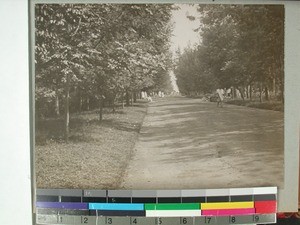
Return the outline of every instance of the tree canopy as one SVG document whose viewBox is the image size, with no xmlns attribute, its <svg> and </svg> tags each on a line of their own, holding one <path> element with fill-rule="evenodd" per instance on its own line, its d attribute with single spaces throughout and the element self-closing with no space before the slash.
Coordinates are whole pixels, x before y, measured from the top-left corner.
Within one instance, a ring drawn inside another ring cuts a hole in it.
<svg viewBox="0 0 300 225">
<path fill-rule="evenodd" d="M 169 88 L 169 72 L 171 65 L 171 55 L 169 51 L 169 46 L 172 26 L 170 22 L 173 6 L 169 4 L 37 4 L 35 10 L 35 66 L 36 110 L 37 116 L 52 116 L 64 112 L 66 116 L 66 129 L 68 129 L 69 117 L 69 110 L 78 111 L 91 108 L 100 107 L 100 121 L 102 117 L 102 108 L 105 101 L 113 104 L 116 99 L 126 95 L 127 100 L 136 93 L 142 90 L 163 90 Z"/>
<path fill-rule="evenodd" d="M 182 93 L 208 93 L 213 91 L 217 88 L 235 88 L 239 90 L 244 99 L 244 93 L 251 89 L 250 93 L 260 90 L 260 94 L 264 90 L 267 100 L 269 91 L 273 92 L 275 96 L 280 96 L 283 100 L 283 80 L 284 22 L 284 10 L 282 6 L 268 5 L 199 5 L 198 8 L 200 22 L 201 26 L 197 30 L 201 36 L 201 42 L 195 48 L 187 48 L 179 55 L 175 73 L 178 79 L 178 85 Z"/>
</svg>

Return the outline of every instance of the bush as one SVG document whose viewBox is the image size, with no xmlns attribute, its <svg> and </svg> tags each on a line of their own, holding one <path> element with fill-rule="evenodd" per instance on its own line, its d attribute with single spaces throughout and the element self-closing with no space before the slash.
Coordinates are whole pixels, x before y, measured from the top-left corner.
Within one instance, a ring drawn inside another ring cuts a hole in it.
<svg viewBox="0 0 300 225">
<path fill-rule="evenodd" d="M 278 101 L 262 102 L 258 102 L 247 100 L 243 100 L 240 99 L 236 100 L 230 100 L 225 102 L 228 104 L 229 104 L 241 106 L 245 106 L 253 108 L 263 109 L 270 110 L 279 111 L 283 112 L 284 111 L 284 107 L 282 102 Z"/>
</svg>

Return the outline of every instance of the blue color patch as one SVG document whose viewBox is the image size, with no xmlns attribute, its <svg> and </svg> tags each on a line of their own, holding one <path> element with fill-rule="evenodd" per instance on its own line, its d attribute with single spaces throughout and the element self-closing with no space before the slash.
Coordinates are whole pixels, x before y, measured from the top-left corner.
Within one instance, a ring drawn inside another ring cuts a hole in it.
<svg viewBox="0 0 300 225">
<path fill-rule="evenodd" d="M 89 203 L 89 206 L 88 206 L 90 210 L 128 210 L 136 210 L 136 211 L 140 210 L 144 210 L 144 204 L 139 204 L 129 203 L 131 204 L 123 203 Z"/>
<path fill-rule="evenodd" d="M 87 203 L 83 203 L 61 202 L 36 202 L 36 207 L 39 208 L 46 208 L 69 209 L 78 209 L 76 210 L 88 209 L 88 207 Z"/>
</svg>

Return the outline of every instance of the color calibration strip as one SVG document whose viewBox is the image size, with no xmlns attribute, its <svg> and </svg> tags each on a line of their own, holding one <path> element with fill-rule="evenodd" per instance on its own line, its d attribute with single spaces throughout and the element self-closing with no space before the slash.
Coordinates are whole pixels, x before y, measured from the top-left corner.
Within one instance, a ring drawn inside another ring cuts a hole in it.
<svg viewBox="0 0 300 225">
<path fill-rule="evenodd" d="M 37 190 L 36 215 L 38 225 L 39 224 L 118 224 L 117 218 L 130 218 L 129 223 L 123 221 L 121 224 L 137 224 L 131 221 L 143 218 L 153 222 L 145 223 L 147 224 L 162 224 L 156 219 L 173 219 L 174 224 L 184 224 L 189 218 L 189 224 L 231 224 L 274 223 L 276 219 L 277 200 L 277 188 L 273 187 L 265 187 L 263 188 L 221 189 L 191 190 L 134 191 L 114 190 L 115 191 L 95 190 L 73 190 L 51 189 L 52 190 L 41 189 Z M 152 218 L 156 220 L 150 220 Z"/>
<path fill-rule="evenodd" d="M 130 204 L 124 203 L 76 203 L 54 202 L 37 202 L 36 207 L 40 209 L 53 209 L 76 210 L 80 210 L 81 213 L 86 214 L 86 213 L 91 214 L 93 210 L 97 212 L 93 214 L 104 216 L 121 216 L 119 215 L 129 216 L 163 217 L 174 216 L 180 217 L 183 216 L 219 216 L 242 215 L 276 213 L 276 201 L 249 202 L 241 202 L 219 203 L 168 203 L 150 204 L 134 203 Z"/>
</svg>

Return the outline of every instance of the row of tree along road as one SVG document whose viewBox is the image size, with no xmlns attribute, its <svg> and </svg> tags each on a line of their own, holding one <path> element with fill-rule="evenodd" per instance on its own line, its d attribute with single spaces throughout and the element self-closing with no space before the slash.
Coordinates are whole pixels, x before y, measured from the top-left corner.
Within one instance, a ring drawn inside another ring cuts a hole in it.
<svg viewBox="0 0 300 225">
<path fill-rule="evenodd" d="M 169 69 L 172 65 L 170 50 L 171 25 L 170 20 L 174 5 L 161 4 L 49 4 L 37 4 L 35 10 L 35 107 L 37 119 L 65 114 L 65 137 L 68 141 L 69 131 L 70 112 L 78 112 L 85 110 L 99 109 L 99 120 L 102 120 L 103 106 L 111 106 L 114 112 L 115 102 L 122 102 L 128 106 L 135 101 L 142 90 L 154 92 L 160 90 L 166 92 L 172 90 L 169 75 Z"/>
<path fill-rule="evenodd" d="M 173 92 L 169 73 L 173 69 L 180 92 L 187 95 L 212 93 L 218 88 L 232 88 L 233 97 L 238 90 L 242 99 L 274 99 L 283 102 L 284 86 L 284 44 L 284 8 L 279 5 L 196 5 L 199 17 L 188 17 L 192 20 L 200 20 L 200 26 L 195 32 L 199 32 L 200 42 L 181 51 L 179 49 L 174 61 L 170 49 L 170 40 L 172 33 L 172 25 L 171 20 L 172 12 L 179 7 L 171 4 L 35 4 L 35 109 L 37 121 L 44 118 L 64 115 L 65 139 L 68 140 L 69 134 L 70 113 L 97 109 L 99 114 L 99 122 L 103 117 L 103 107 L 110 106 L 114 112 L 116 103 L 129 106 L 144 92 L 151 93 L 162 91 L 166 93 Z"/>
<path fill-rule="evenodd" d="M 242 100 L 248 99 L 251 100 L 267 101 L 271 100 L 284 102 L 284 10 L 283 6 L 277 5 L 199 5 L 197 9 L 199 13 L 199 18 L 190 16 L 190 20 L 200 19 L 201 24 L 198 30 L 201 38 L 200 43 L 177 52 L 177 62 L 175 70 L 178 85 L 181 92 L 187 95 L 201 95 L 207 93 L 211 93 L 218 88 L 230 88 L 234 97 L 238 94 Z"/>
</svg>

